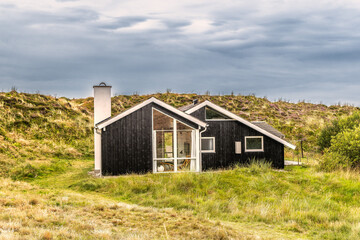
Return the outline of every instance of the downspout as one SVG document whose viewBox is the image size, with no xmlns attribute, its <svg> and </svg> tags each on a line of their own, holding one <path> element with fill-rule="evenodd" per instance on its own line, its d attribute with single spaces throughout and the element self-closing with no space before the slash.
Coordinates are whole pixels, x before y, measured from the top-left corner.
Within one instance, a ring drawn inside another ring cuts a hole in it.
<svg viewBox="0 0 360 240">
<path fill-rule="evenodd" d="M 200 166 L 199 169 L 200 167 L 200 172 L 202 172 L 202 155 L 201 148 L 202 150 L 201 143 L 201 139 L 202 133 L 206 131 L 208 126 L 207 124 L 202 132 L 201 130 L 199 136 L 200 140 L 199 138 L 199 143 L 200 149 L 199 147 L 200 155 L 199 153 L 200 157 L 199 162 Z M 200 129 L 201 129 L 200 125 L 199 128 Z"/>
</svg>

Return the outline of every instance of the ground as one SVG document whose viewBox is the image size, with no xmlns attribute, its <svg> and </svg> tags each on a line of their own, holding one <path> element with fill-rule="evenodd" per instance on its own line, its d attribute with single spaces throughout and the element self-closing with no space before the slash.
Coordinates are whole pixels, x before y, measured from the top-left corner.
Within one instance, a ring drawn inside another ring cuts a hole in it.
<svg viewBox="0 0 360 240">
<path fill-rule="evenodd" d="M 47 167 L 53 171 L 45 171 L 43 166 L 24 167 L 33 173 L 42 169 L 43 173 L 31 178 L 27 177 L 17 181 L 2 177 L 0 184 L 0 239 L 115 239 L 360 239 L 360 174 L 350 171 L 341 171 L 330 173 L 321 172 L 314 167 L 305 166 L 289 166 L 282 170 L 274 170 L 262 163 L 255 163 L 247 167 L 240 166 L 230 169 L 206 172 L 200 174 L 192 173 L 129 175 L 116 177 L 94 178 L 86 173 L 93 168 L 93 160 L 69 160 L 53 161 Z M 64 168 L 57 167 L 63 163 Z M 18 168 L 15 173 L 21 173 Z"/>
</svg>

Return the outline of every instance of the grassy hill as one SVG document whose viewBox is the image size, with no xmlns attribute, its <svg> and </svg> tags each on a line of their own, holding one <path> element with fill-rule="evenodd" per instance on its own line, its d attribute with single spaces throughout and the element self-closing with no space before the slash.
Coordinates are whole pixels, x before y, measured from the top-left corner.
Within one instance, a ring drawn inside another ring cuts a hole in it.
<svg viewBox="0 0 360 240">
<path fill-rule="evenodd" d="M 358 173 L 344 172 L 324 173 L 313 167 L 288 167 L 281 171 L 270 169 L 268 165 L 254 164 L 247 168 L 243 167 L 199 174 L 191 173 L 132 175 L 101 179 L 94 179 L 86 173 L 93 168 L 93 98 L 71 99 L 14 92 L 0 93 L 0 239 L 283 239 L 360 239 L 360 233 L 360 180 Z M 321 127 L 336 117 L 350 114 L 359 109 L 352 106 L 330 106 L 300 102 L 296 104 L 283 101 L 271 102 L 266 99 L 253 96 L 218 96 L 167 93 L 142 96 L 116 96 L 111 100 L 114 115 L 153 96 L 176 107 L 188 104 L 194 99 L 209 100 L 232 111 L 249 120 L 265 120 L 283 132 L 290 141 L 306 137 L 305 149 L 310 152 L 316 150 L 315 141 Z"/>
<path fill-rule="evenodd" d="M 93 98 L 77 99 L 58 98 L 37 94 L 20 93 L 14 91 L 0 94 L 0 154 L 4 154 L 12 159 L 28 159 L 36 161 L 46 158 L 86 158 L 93 156 L 93 141 L 92 137 L 93 115 Z M 262 120 L 267 122 L 284 133 L 289 140 L 296 140 L 304 137 L 308 140 L 304 145 L 307 152 L 316 150 L 315 141 L 320 129 L 331 120 L 342 115 L 348 115 L 357 110 L 356 106 L 340 105 L 330 106 L 300 102 L 296 104 L 284 101 L 271 102 L 265 98 L 258 98 L 252 95 L 246 96 L 235 96 L 231 95 L 219 96 L 168 93 L 158 94 L 148 95 L 121 95 L 112 98 L 112 110 L 113 116 L 151 97 L 155 97 L 173 106 L 178 107 L 191 103 L 193 99 L 199 99 L 200 101 L 209 100 L 235 113 L 248 120 Z"/>
</svg>

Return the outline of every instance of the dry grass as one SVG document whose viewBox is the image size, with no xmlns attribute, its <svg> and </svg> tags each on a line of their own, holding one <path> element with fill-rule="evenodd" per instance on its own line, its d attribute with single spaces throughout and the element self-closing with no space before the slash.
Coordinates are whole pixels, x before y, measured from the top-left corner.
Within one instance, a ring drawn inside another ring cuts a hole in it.
<svg viewBox="0 0 360 240">
<path fill-rule="evenodd" d="M 224 224 L 192 216 L 192 212 L 179 212 L 172 209 L 160 209 L 127 204 L 88 194 L 83 194 L 67 191 L 42 189 L 28 183 L 12 181 L 8 179 L 0 179 L 0 239 L 256 239 L 255 235 L 249 234 L 245 235 L 231 227 Z"/>
</svg>

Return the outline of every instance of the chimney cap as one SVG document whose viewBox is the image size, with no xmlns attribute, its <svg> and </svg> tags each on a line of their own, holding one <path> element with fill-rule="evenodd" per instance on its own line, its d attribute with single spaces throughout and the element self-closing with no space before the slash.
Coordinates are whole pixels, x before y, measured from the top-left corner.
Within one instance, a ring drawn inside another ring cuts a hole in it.
<svg viewBox="0 0 360 240">
<path fill-rule="evenodd" d="M 107 85 L 106 84 L 105 82 L 101 82 L 99 85 L 95 85 L 93 86 L 94 88 L 97 87 L 112 87 Z"/>
</svg>

